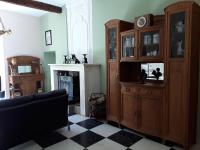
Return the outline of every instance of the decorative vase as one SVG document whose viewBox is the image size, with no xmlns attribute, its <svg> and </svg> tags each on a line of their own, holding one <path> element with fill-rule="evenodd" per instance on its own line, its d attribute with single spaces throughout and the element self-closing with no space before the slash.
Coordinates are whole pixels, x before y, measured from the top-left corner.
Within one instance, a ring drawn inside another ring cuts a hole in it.
<svg viewBox="0 0 200 150">
<path fill-rule="evenodd" d="M 88 54 L 83 54 L 84 58 L 83 59 L 83 63 L 88 63 L 86 56 Z"/>
</svg>

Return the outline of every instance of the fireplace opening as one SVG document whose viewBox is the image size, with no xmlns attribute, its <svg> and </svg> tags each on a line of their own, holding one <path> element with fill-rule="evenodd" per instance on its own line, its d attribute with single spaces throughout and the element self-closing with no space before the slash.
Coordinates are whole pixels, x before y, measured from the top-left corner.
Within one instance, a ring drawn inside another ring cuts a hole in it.
<svg viewBox="0 0 200 150">
<path fill-rule="evenodd" d="M 67 91 L 69 104 L 73 104 L 80 103 L 80 85 L 79 72 L 75 71 L 58 71 L 57 75 L 58 77 L 58 89 L 65 89 Z"/>
</svg>

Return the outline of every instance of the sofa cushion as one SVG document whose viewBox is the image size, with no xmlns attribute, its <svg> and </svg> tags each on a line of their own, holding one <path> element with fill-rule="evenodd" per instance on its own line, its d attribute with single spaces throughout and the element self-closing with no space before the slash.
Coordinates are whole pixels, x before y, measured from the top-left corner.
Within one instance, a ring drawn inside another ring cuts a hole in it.
<svg viewBox="0 0 200 150">
<path fill-rule="evenodd" d="M 51 98 L 56 97 L 62 95 L 66 95 L 67 94 L 65 89 L 61 90 L 57 90 L 51 91 L 46 93 L 34 94 L 34 100 L 38 100 Z"/>
<path fill-rule="evenodd" d="M 53 128 L 55 129 L 56 126 L 59 126 L 67 122 L 67 118 L 68 102 L 68 98 L 66 94 L 65 95 L 61 95 L 56 97 L 52 97 L 45 99 L 41 99 L 30 103 L 29 111 L 31 111 L 32 115 L 31 114 L 32 123 L 31 125 L 33 130 L 36 129 L 33 134 L 37 134 L 38 133 L 43 132 L 46 130 L 50 130 Z M 42 125 L 41 123 L 42 121 Z M 34 120 L 36 121 L 33 121 Z"/>
<path fill-rule="evenodd" d="M 33 100 L 34 99 L 33 95 L 29 95 L 31 96 L 24 96 L 18 97 L 11 99 L 1 100 L 0 103 L 0 108 L 3 108 L 15 106 L 24 104 Z"/>
</svg>

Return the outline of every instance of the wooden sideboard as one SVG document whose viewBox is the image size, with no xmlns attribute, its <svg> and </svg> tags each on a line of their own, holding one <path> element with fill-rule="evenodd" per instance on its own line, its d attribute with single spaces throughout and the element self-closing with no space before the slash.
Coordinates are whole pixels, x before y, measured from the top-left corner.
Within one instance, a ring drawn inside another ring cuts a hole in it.
<svg viewBox="0 0 200 150">
<path fill-rule="evenodd" d="M 107 120 L 116 122 L 131 129 L 147 134 L 162 138 L 162 139 L 171 141 L 183 146 L 187 150 L 196 142 L 198 86 L 200 39 L 200 6 L 194 2 L 190 1 L 181 1 L 173 4 L 165 8 L 165 14 L 154 16 L 151 14 L 135 18 L 134 27 L 122 31 L 116 30 L 117 33 L 110 33 L 115 31 L 114 29 L 110 30 L 107 25 L 114 24 L 115 20 L 111 20 L 106 23 L 106 43 L 107 65 L 107 93 L 108 97 L 107 108 Z M 153 79 L 152 74 L 152 66 L 158 66 L 162 68 L 162 78 L 158 80 Z M 142 71 L 147 71 L 147 78 L 144 83 L 141 77 Z M 120 31 L 121 39 L 118 38 Z M 121 97 L 117 96 L 120 92 Z M 120 111 L 120 116 L 117 115 Z M 119 92 L 117 89 L 121 89 Z"/>
<path fill-rule="evenodd" d="M 163 133 L 163 123 L 162 125 L 163 119 L 163 115 L 162 117 L 163 111 L 163 107 L 164 89 L 164 85 L 159 85 L 155 86 L 151 84 L 146 84 L 145 86 L 140 84 L 134 83 L 127 83 L 123 82 L 121 88 L 121 124 L 135 130 L 143 132 L 155 136 L 162 137 Z"/>
<path fill-rule="evenodd" d="M 9 76 L 8 74 L 9 80 L 10 92 L 10 96 L 13 98 L 19 96 L 24 96 L 36 93 L 43 92 L 44 88 L 44 74 L 41 70 L 40 59 L 35 57 L 29 56 L 16 56 L 7 59 L 8 61 L 8 68 Z"/>
</svg>

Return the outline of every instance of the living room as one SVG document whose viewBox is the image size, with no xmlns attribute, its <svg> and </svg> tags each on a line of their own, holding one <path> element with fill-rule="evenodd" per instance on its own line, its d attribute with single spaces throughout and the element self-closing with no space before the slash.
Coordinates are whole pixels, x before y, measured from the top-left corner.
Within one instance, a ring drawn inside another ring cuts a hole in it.
<svg viewBox="0 0 200 150">
<path fill-rule="evenodd" d="M 4 140 L 0 144 L 0 149 L 73 149 L 77 150 L 90 149 L 118 149 L 123 150 L 127 149 L 150 150 L 190 149 L 195 150 L 200 149 L 200 113 L 198 67 L 199 34 L 198 24 L 200 0 L 188 1 L 182 0 L 146 1 L 128 0 L 124 1 L 116 0 L 44 0 L 30 1 L 0 0 L 1 33 L 5 31 L 0 37 L 0 74 L 1 78 L 0 111 L 0 118 L 6 122 L 0 124 L 1 128 L 6 130 L 0 134 L 0 139 Z M 96 93 L 101 102 L 103 96 L 106 109 L 100 110 L 104 117 L 99 119 L 92 110 L 97 110 L 96 106 L 90 101 Z M 67 104 L 63 99 L 67 96 L 63 88 L 68 92 Z M 16 110 L 11 112 L 4 106 L 9 106 Z M 49 97 L 53 98 L 52 102 L 44 102 Z M 44 133 L 45 127 L 53 132 Z M 15 133 L 12 123 L 19 129 Z M 51 117 L 42 117 L 49 113 Z M 176 51 L 170 53 L 169 49 Z M 49 105 L 43 110 L 44 105 Z M 21 107 L 27 104 L 27 108 Z M 10 137 L 13 133 L 16 137 Z M 62 120 L 65 115 L 66 121 Z M 18 115 L 22 117 L 17 120 Z M 24 137 L 17 135 L 21 133 Z M 176 17 L 176 13 L 181 16 Z M 69 102 L 72 98 L 74 102 Z M 174 20 L 178 22 L 173 24 Z"/>
</svg>

